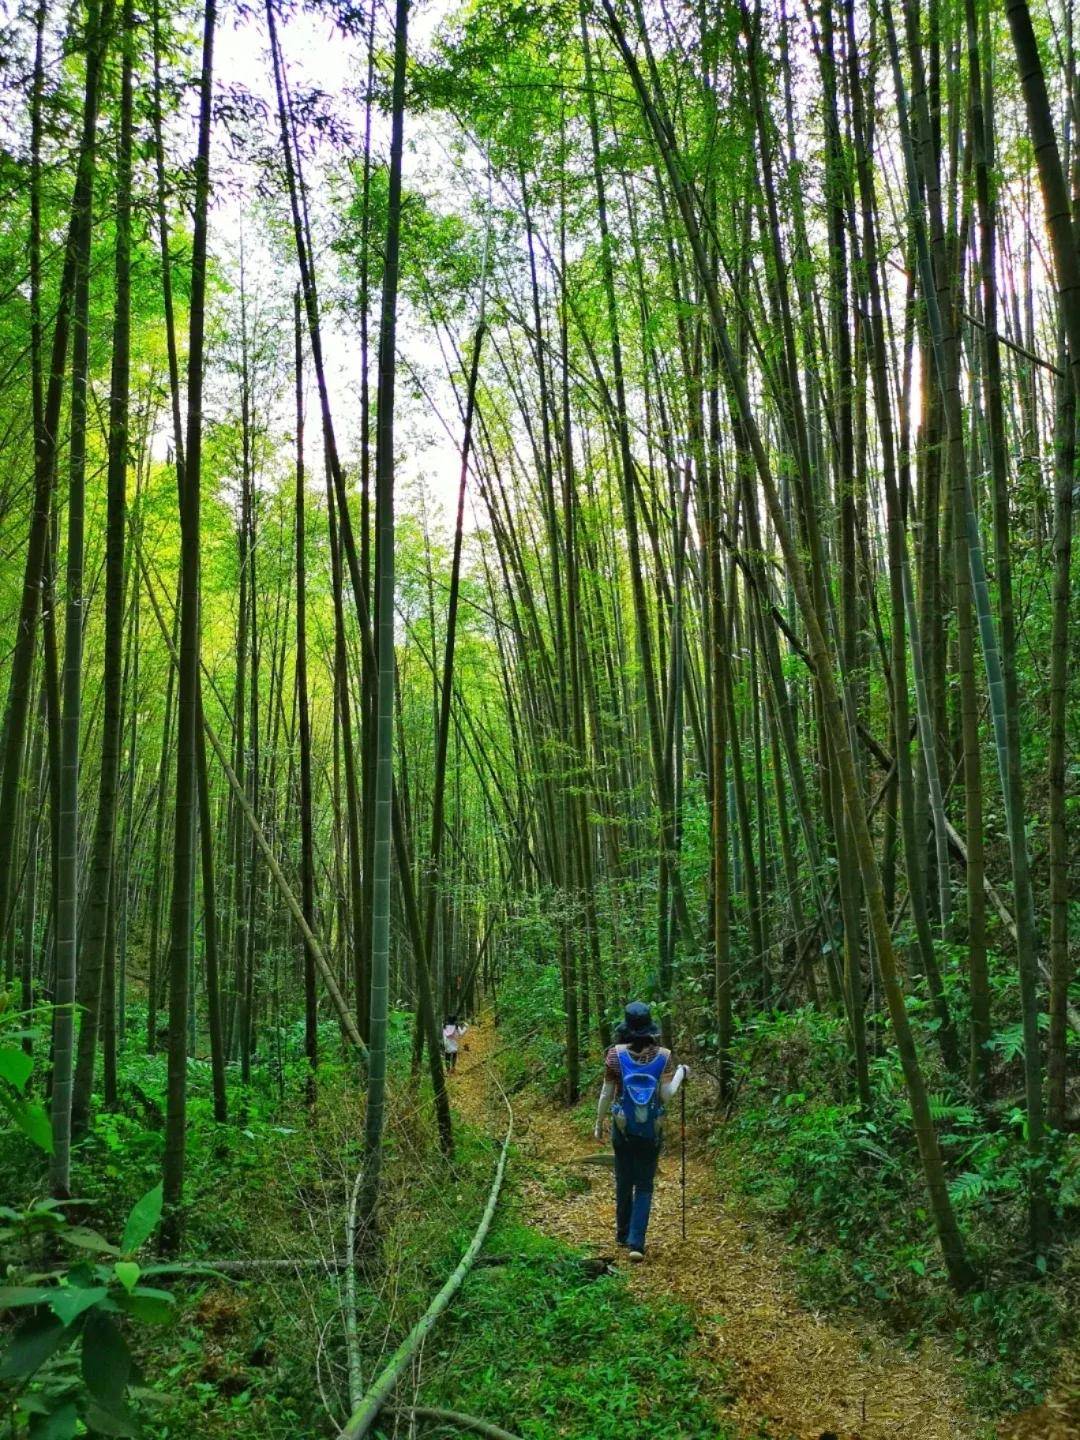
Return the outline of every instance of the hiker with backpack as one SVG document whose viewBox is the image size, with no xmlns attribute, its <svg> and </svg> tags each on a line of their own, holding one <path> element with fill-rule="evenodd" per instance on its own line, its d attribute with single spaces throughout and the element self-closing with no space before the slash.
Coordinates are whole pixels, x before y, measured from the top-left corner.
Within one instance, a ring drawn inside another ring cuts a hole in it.
<svg viewBox="0 0 1080 1440">
<path fill-rule="evenodd" d="M 610 1110 L 612 1118 L 611 1133 L 615 1163 L 616 1215 L 616 1243 L 628 1249 L 630 1262 L 639 1263 L 644 1259 L 646 1231 L 650 1215 L 653 1187 L 662 1141 L 664 1106 L 675 1096 L 690 1073 L 685 1063 L 676 1067 L 670 1050 L 660 1044 L 660 1031 L 646 1003 L 629 1003 L 616 1035 L 617 1043 L 606 1054 L 603 1085 L 600 1092 L 594 1136 L 603 1141 L 605 1120 Z"/>
<path fill-rule="evenodd" d="M 451 1014 L 446 1017 L 442 1031 L 444 1055 L 446 1066 L 449 1073 L 455 1073 L 458 1056 L 460 1039 L 467 1031 L 469 1027 L 458 1019 L 457 1014 Z"/>
</svg>

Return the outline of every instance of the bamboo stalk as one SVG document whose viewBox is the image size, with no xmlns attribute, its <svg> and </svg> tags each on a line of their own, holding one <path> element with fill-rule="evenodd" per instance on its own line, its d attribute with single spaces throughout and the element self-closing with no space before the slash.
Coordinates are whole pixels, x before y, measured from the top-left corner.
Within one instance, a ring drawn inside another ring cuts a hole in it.
<svg viewBox="0 0 1080 1440">
<path fill-rule="evenodd" d="M 466 1251 L 455 1269 L 358 1404 L 346 1425 L 339 1433 L 339 1440 L 358 1440 L 367 1434 L 411 1360 L 452 1300 L 471 1269 L 489 1231 L 503 1183 L 514 1122 L 513 1110 L 504 1094 L 508 1115 L 508 1125 L 487 1202 L 479 1224 Z"/>
<path fill-rule="evenodd" d="M 223 745 L 204 713 L 202 719 L 204 729 L 256 846 L 266 862 L 272 878 L 315 961 L 347 1037 L 366 1059 L 367 1047 L 361 1038 L 351 1011 L 340 991 L 332 969 L 318 938 L 307 922 L 302 905 L 293 892 L 260 825 L 257 817 L 228 759 Z M 136 552 L 151 605 L 174 666 L 178 666 L 179 657 L 167 629 L 141 548 L 136 541 Z"/>
<path fill-rule="evenodd" d="M 414 1405 L 400 1408 L 397 1413 L 419 1419 L 447 1425 L 453 1425 L 461 1429 L 485 1436 L 492 1440 L 520 1440 L 513 1433 L 482 1419 L 453 1410 L 429 1406 Z"/>
</svg>

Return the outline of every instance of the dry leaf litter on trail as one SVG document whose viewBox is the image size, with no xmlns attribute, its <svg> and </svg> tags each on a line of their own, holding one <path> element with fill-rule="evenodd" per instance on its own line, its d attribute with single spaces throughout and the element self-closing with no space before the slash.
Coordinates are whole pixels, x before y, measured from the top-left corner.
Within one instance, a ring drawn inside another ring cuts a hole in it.
<svg viewBox="0 0 1080 1440">
<path fill-rule="evenodd" d="M 945 1348 L 927 1344 L 913 1354 L 877 1326 L 862 1322 L 842 1325 L 810 1310 L 797 1299 L 782 1262 L 780 1241 L 753 1223 L 721 1194 L 714 1163 L 691 1151 L 687 1158 L 687 1240 L 680 1235 L 680 1174 L 677 1141 L 670 1143 L 658 1176 L 645 1266 L 626 1267 L 630 1293 L 643 1301 L 656 1292 L 677 1299 L 691 1311 L 703 1366 L 718 1377 L 712 1397 L 719 1421 L 746 1440 L 977 1440 L 988 1431 L 966 1408 L 953 1360 Z M 526 1163 L 515 1177 L 525 1223 L 548 1235 L 601 1256 L 614 1252 L 612 1177 L 607 1165 L 574 1163 L 602 1148 L 584 1139 L 565 1111 L 519 1103 L 515 1104 L 515 1137 Z M 473 1123 L 491 1125 L 494 1090 L 488 1081 L 499 1046 L 491 1023 L 473 1027 L 451 1091 L 457 1108 Z"/>
</svg>

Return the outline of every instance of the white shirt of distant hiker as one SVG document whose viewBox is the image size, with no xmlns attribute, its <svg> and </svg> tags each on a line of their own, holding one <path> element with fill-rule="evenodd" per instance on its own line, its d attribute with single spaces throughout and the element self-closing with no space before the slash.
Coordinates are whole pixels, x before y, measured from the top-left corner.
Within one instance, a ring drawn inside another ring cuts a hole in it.
<svg viewBox="0 0 1080 1440">
<path fill-rule="evenodd" d="M 460 1039 L 467 1031 L 469 1027 L 458 1019 L 455 1015 L 451 1015 L 446 1018 L 442 1031 L 443 1048 L 449 1071 L 453 1072 L 456 1068 Z"/>
</svg>

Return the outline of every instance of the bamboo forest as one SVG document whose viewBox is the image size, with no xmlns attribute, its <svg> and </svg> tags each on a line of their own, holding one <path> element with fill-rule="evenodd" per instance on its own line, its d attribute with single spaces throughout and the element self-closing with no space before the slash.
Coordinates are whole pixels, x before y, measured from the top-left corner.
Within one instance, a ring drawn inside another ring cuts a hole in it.
<svg viewBox="0 0 1080 1440">
<path fill-rule="evenodd" d="M 0 0 L 0 1440 L 115 1436 L 162 1440 L 440 1440 L 471 1435 L 523 1440 L 1076 1440 L 1080 1431 L 1080 582 L 1073 513 L 1080 510 L 1080 14 L 1061 0 Z"/>
</svg>

